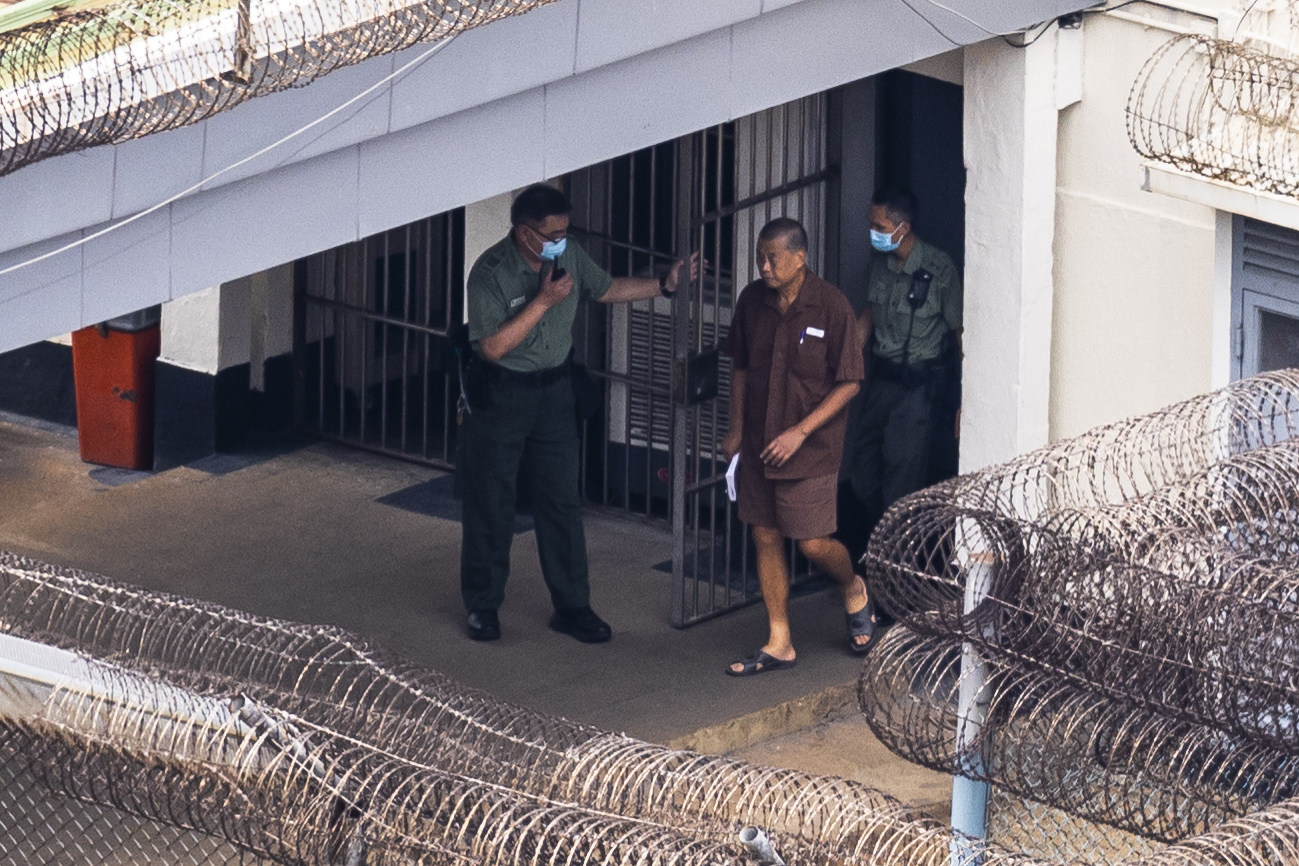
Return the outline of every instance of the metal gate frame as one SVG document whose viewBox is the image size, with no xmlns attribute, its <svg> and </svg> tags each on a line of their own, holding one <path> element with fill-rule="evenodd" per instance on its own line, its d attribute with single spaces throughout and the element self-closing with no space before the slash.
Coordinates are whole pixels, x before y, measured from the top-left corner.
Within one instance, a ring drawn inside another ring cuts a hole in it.
<svg viewBox="0 0 1299 866">
<path fill-rule="evenodd" d="M 446 334 L 463 319 L 464 251 L 464 212 L 460 209 L 434 216 L 298 260 L 294 266 L 294 332 L 295 428 L 328 440 L 445 469 L 453 468 L 456 432 L 455 405 L 458 392 Z"/>
<path fill-rule="evenodd" d="M 692 405 L 685 382 L 689 362 L 724 341 L 738 291 L 757 277 L 752 252 L 758 230 L 771 218 L 788 215 L 803 222 L 812 241 L 808 267 L 826 275 L 837 168 L 832 145 L 828 93 L 819 93 L 568 174 L 564 183 L 575 207 L 571 231 L 612 275 L 656 276 L 694 249 L 707 260 L 697 280 L 670 301 L 662 298 L 621 305 L 582 304 L 574 335 L 575 354 L 605 386 L 606 412 L 584 425 L 582 490 L 588 505 L 640 517 L 670 527 L 671 624 L 682 628 L 752 603 L 761 598 L 749 534 L 725 494 L 724 465 L 718 450 L 728 424 L 729 360 L 721 359 L 717 398 Z M 295 411 L 298 429 L 348 445 L 446 469 L 454 469 L 456 388 L 446 349 L 449 330 L 463 319 L 464 217 L 458 209 L 299 260 L 295 266 Z M 798 584 L 814 576 L 790 544 L 791 573 Z"/>
<path fill-rule="evenodd" d="M 758 229 L 770 219 L 784 215 L 801 220 L 816 244 L 809 252 L 809 267 L 820 272 L 827 248 L 827 224 L 837 171 L 829 141 L 828 94 L 822 92 L 567 175 L 567 186 L 576 206 L 571 231 L 614 276 L 653 276 L 690 251 L 701 250 L 707 262 L 698 279 L 671 302 L 655 299 L 580 320 L 575 343 L 579 359 L 606 382 L 607 409 L 603 425 L 588 426 L 583 444 L 587 460 L 583 488 L 590 503 L 669 524 L 672 532 L 672 625 L 684 628 L 760 599 L 750 540 L 725 492 L 725 466 L 717 452 L 728 424 L 729 362 L 723 359 L 718 398 L 692 405 L 686 383 L 689 362 L 723 341 L 739 290 L 757 277 L 752 251 Z M 813 575 L 791 545 L 791 572 L 800 583 Z M 666 475 L 666 504 L 657 507 L 651 491 L 656 476 Z M 654 454 L 666 450 L 669 466 L 655 474 Z M 631 472 L 637 446 L 645 452 L 643 469 Z M 643 503 L 630 493 L 639 479 L 644 489 Z M 631 420 L 638 404 L 645 427 L 635 427 Z M 631 357 L 636 349 L 649 352 L 650 358 Z M 623 478 L 610 478 L 610 469 L 621 469 Z"/>
</svg>

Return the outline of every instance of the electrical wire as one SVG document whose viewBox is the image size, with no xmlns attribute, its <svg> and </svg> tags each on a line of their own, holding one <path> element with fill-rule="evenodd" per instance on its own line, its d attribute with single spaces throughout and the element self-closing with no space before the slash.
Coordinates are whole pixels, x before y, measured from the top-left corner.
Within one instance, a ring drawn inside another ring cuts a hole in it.
<svg viewBox="0 0 1299 866">
<path fill-rule="evenodd" d="M 1040 31 L 1029 40 L 1017 43 L 1011 40 L 1008 36 L 1004 35 L 1001 37 L 1006 44 L 1016 48 L 1023 49 L 1033 44 L 1045 34 L 1053 24 L 1057 23 L 1057 18 L 1043 24 Z"/>
<path fill-rule="evenodd" d="M 345 110 L 395 79 L 420 65 L 455 39 L 458 33 L 452 34 L 431 46 L 418 56 L 333 109 L 266 146 L 247 156 L 210 174 L 183 190 L 135 214 L 62 246 L 0 270 L 0 277 L 77 248 L 114 232 L 194 193 L 213 180 L 278 148 Z"/>
<path fill-rule="evenodd" d="M 918 9 L 908 0 L 901 0 L 902 4 L 909 9 L 941 37 L 955 47 L 963 47 L 963 43 L 958 42 L 948 35 L 931 20 Z"/>
<path fill-rule="evenodd" d="M 990 30 L 982 25 L 978 22 L 955 9 L 942 3 L 937 0 L 924 0 L 930 5 L 948 12 L 960 18 L 985 33 L 991 36 L 1002 36 L 1002 33 Z"/>
<path fill-rule="evenodd" d="M 1019 48 L 1024 48 L 1036 42 L 1057 19 L 1053 19 L 1042 25 L 1042 30 L 1029 41 L 1022 43 L 1013 42 L 1010 38 L 1011 33 L 1005 33 L 992 30 L 958 10 L 936 0 L 924 0 L 927 4 L 956 16 L 989 36 L 999 37 L 1009 45 Z M 908 0 L 902 0 L 903 4 L 924 21 L 937 33 L 952 45 L 958 47 L 964 47 L 964 43 L 959 42 L 951 37 L 937 26 L 933 20 L 923 14 Z"/>
</svg>

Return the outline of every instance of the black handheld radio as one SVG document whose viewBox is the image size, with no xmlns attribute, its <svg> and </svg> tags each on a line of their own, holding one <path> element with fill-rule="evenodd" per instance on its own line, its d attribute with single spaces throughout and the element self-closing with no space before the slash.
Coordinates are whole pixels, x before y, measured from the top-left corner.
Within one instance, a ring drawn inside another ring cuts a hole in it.
<svg viewBox="0 0 1299 866">
<path fill-rule="evenodd" d="M 926 302 L 933 277 L 932 273 L 924 269 L 919 269 L 914 272 L 907 296 L 907 300 L 913 311 L 919 309 Z"/>
</svg>

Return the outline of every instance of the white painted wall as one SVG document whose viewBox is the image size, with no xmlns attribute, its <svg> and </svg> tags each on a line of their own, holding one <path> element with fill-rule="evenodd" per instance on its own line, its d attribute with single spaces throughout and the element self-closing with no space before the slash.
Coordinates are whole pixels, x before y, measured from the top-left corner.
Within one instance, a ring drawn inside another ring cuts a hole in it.
<svg viewBox="0 0 1299 866">
<path fill-rule="evenodd" d="M 195 126 L 53 159 L 0 178 L 0 198 L 7 216 L 0 226 L 0 351 L 184 295 L 508 190 L 948 50 L 953 46 L 1044 20 L 1085 5 L 1086 0 L 948 0 L 952 11 L 927 6 L 928 22 L 904 4 L 839 0 L 659 0 L 562 0 L 535 11 L 467 32 L 394 80 L 385 79 L 429 50 L 420 46 L 334 73 L 306 88 L 258 99 Z M 137 221 L 32 266 L 10 269 L 166 201 L 201 183 L 202 189 L 159 207 Z M 241 161 L 373 87 L 368 97 L 307 133 L 245 164 Z"/>
<path fill-rule="evenodd" d="M 253 390 L 265 391 L 264 363 L 269 359 L 291 353 L 293 348 L 293 268 L 290 263 L 250 276 L 251 325 L 249 332 L 250 385 Z"/>
<path fill-rule="evenodd" d="M 1214 256 L 1220 241 L 1217 215 L 1213 208 L 1142 190 L 1144 169 L 1127 136 L 1124 111 L 1131 87 L 1145 61 L 1174 33 L 1168 27 L 1214 30 L 1213 22 L 1197 16 L 1158 10 L 1159 23 L 1134 14 L 1145 7 L 1135 5 L 1118 14 L 1085 16 L 1082 100 L 1060 114 L 1055 250 L 1055 300 L 1050 393 L 1050 438 L 1073 436 L 1093 426 L 1151 410 L 1207 390 L 1226 381 L 1214 373 L 1223 336 L 1214 319 L 1228 313 L 1214 279 L 1222 271 Z"/>
<path fill-rule="evenodd" d="M 1057 110 L 1055 92 L 1055 29 L 1026 48 L 1016 48 L 997 38 L 965 48 L 964 79 L 965 112 L 964 144 L 967 166 L 963 402 L 961 471 L 967 471 L 1003 461 L 1047 442 L 1053 300 L 1052 257 L 1055 203 Z"/>
<path fill-rule="evenodd" d="M 213 287 L 186 295 L 162 306 L 160 360 L 178 367 L 211 375 L 218 372 L 220 348 L 218 331 L 214 324 L 220 319 L 220 288 Z"/>
<path fill-rule="evenodd" d="M 264 390 L 263 364 L 266 360 L 292 351 L 293 288 L 291 265 L 286 265 L 192 293 L 162 305 L 160 361 L 194 371 L 214 375 L 221 370 L 246 363 L 250 365 L 251 388 Z"/>
</svg>

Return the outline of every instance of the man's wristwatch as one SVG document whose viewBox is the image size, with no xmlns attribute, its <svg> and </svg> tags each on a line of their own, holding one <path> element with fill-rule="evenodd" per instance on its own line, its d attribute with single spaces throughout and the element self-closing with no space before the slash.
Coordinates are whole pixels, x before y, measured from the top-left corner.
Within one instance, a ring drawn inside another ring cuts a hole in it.
<svg viewBox="0 0 1299 866">
<path fill-rule="evenodd" d="M 676 292 L 673 291 L 669 291 L 667 287 L 667 274 L 662 274 L 659 278 L 659 290 L 661 295 L 666 298 L 672 298 Z"/>
</svg>

